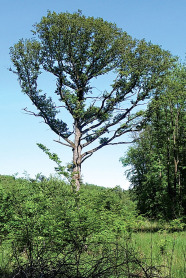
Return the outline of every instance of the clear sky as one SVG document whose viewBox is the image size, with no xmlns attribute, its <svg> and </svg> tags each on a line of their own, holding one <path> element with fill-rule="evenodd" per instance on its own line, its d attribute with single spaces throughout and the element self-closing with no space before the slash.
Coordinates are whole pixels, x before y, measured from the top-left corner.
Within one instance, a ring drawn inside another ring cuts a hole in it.
<svg viewBox="0 0 186 278">
<path fill-rule="evenodd" d="M 75 12 L 79 9 L 87 16 L 101 17 L 107 21 L 114 22 L 131 36 L 140 39 L 144 38 L 152 43 L 161 45 L 164 49 L 169 50 L 172 54 L 180 57 L 182 61 L 185 61 L 186 46 L 186 0 L 80 0 L 0 0 L 0 36 L 1 40 L 0 47 L 0 128 L 1 132 L 0 141 L 0 174 L 4 174 L 11 175 L 17 173 L 21 175 L 26 170 L 33 178 L 37 173 L 41 173 L 47 176 L 54 171 L 55 164 L 36 146 L 37 142 L 42 143 L 48 147 L 52 152 L 57 152 L 64 164 L 71 161 L 72 157 L 71 151 L 52 141 L 57 138 L 41 120 L 25 114 L 22 109 L 26 107 L 32 109 L 32 106 L 27 96 L 22 93 L 15 75 L 7 70 L 11 65 L 9 54 L 9 48 L 21 38 L 27 38 L 31 37 L 31 30 L 34 23 L 39 22 L 42 16 L 46 15 L 47 10 L 59 12 Z M 129 185 L 124 175 L 124 169 L 118 159 L 125 154 L 127 149 L 126 145 L 106 147 L 96 153 L 84 163 L 82 168 L 84 181 L 102 186 L 112 187 L 118 185 L 126 189 Z M 50 89 L 50 84 L 48 80 L 44 80 L 43 85 Z"/>
</svg>

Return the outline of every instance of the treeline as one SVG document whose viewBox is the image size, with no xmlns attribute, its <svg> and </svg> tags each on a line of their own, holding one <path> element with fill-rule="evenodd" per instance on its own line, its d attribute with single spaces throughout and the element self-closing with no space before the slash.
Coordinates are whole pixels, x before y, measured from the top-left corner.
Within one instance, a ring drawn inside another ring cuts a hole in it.
<svg viewBox="0 0 186 278">
<path fill-rule="evenodd" d="M 127 172 L 128 179 L 130 179 L 133 196 L 137 203 L 137 207 L 140 213 L 152 218 L 175 219 L 186 215 L 186 81 L 186 68 L 182 65 L 173 70 L 170 75 L 166 75 L 162 84 L 149 103 L 144 121 L 143 131 L 135 135 L 135 143 L 121 160 L 124 166 L 128 166 L 131 168 Z"/>
</svg>

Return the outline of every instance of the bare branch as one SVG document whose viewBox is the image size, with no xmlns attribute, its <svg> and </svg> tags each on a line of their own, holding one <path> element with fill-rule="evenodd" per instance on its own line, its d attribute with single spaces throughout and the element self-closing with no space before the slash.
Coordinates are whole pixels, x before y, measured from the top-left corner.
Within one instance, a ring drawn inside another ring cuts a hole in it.
<svg viewBox="0 0 186 278">
<path fill-rule="evenodd" d="M 24 114 L 32 115 L 36 117 L 42 117 L 38 114 L 37 114 L 34 112 L 28 110 L 26 106 L 25 108 L 21 109 L 27 113 Z"/>
<path fill-rule="evenodd" d="M 69 144 L 67 144 L 60 142 L 60 143 L 70 147 L 72 148 L 74 147 L 74 143 L 66 137 L 61 134 L 60 135 L 58 131 L 53 129 L 50 125 L 47 119 L 47 116 L 45 119 L 45 117 L 40 115 L 28 110 L 27 107 L 23 109 L 26 113 L 27 114 L 32 115 L 37 117 L 41 117 L 43 118 L 45 123 L 49 125 L 52 130 L 56 133 L 61 136 L 61 138 L 67 142 Z M 68 137 L 73 133 L 71 132 Z"/>
<path fill-rule="evenodd" d="M 129 142 L 127 141 L 128 142 L 124 142 L 110 143 L 106 145 L 114 145 L 125 144 L 129 144 L 134 143 L 135 140 Z"/>
<path fill-rule="evenodd" d="M 118 118 L 118 120 L 114 122 L 106 124 L 101 132 L 91 140 L 88 142 L 83 144 L 82 146 L 83 148 L 87 146 L 93 142 L 97 139 L 102 135 L 108 131 L 108 127 L 109 128 L 116 125 L 122 120 L 129 114 L 130 114 L 130 112 L 136 105 L 136 103 L 135 103 L 123 114 L 122 115 L 122 116 Z M 97 127 L 97 125 L 94 125 L 94 126 L 87 129 L 87 132 L 92 129 L 94 128 L 92 127 Z M 122 128 L 118 128 L 120 129 L 117 129 L 115 133 L 119 130 Z M 115 137 L 112 139 L 113 140 Z"/>
<path fill-rule="evenodd" d="M 95 114 L 95 118 L 88 122 L 85 122 L 82 126 L 82 128 L 88 124 L 96 120 L 97 120 L 98 116 L 99 116 L 101 111 L 103 110 L 105 103 L 106 100 L 109 99 L 115 90 L 114 88 L 110 93 L 109 95 L 105 96 L 99 109 L 99 111 Z M 83 133 L 85 133 L 92 129 L 96 128 L 105 122 L 105 120 L 103 120 L 101 121 L 96 124 L 95 124 L 88 128 L 83 131 Z M 110 107 L 109 107 L 103 112 L 106 113 L 109 111 Z"/>
<path fill-rule="evenodd" d="M 53 140 L 53 141 L 61 144 L 69 147 L 72 148 L 74 147 L 74 144 L 68 144 L 64 143 L 59 140 Z"/>
<path fill-rule="evenodd" d="M 82 158 L 84 158 L 84 160 L 95 152 L 105 146 L 110 145 L 125 144 L 129 143 L 133 143 L 133 141 L 131 142 L 123 142 L 109 143 L 111 142 L 118 137 L 127 133 L 133 132 L 136 131 L 140 131 L 138 130 L 139 129 L 135 130 L 131 128 L 122 132 L 121 131 L 118 135 L 117 132 L 122 128 L 120 128 L 116 130 L 113 136 L 109 139 L 108 140 L 108 141 L 103 143 L 91 150 L 86 152 L 83 155 L 82 153 Z"/>
<path fill-rule="evenodd" d="M 82 159 L 82 163 L 88 158 L 93 155 L 93 152 L 91 153 Z"/>
</svg>

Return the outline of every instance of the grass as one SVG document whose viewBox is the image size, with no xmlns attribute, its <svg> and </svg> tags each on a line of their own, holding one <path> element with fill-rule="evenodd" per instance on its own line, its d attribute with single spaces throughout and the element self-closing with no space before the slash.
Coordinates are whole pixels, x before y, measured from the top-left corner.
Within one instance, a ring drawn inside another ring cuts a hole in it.
<svg viewBox="0 0 186 278">
<path fill-rule="evenodd" d="M 163 271 L 163 275 L 174 278 L 185 278 L 186 272 L 186 232 L 169 233 L 165 231 L 160 231 L 162 232 L 150 233 L 140 232 L 132 234 L 132 243 L 134 247 L 140 255 L 141 257 L 151 261 L 152 265 L 155 265 L 161 267 Z"/>
</svg>

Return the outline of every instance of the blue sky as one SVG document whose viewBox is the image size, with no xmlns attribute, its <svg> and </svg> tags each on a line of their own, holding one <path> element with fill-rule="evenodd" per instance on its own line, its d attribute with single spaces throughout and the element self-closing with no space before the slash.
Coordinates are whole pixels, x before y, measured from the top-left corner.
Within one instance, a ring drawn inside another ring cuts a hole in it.
<svg viewBox="0 0 186 278">
<path fill-rule="evenodd" d="M 184 0 L 85 0 L 31 0 L 0 0 L 0 35 L 1 39 L 0 50 L 0 125 L 1 129 L 0 146 L 0 174 L 6 174 L 11 175 L 17 173 L 21 175 L 25 170 L 33 177 L 38 173 L 42 173 L 47 176 L 54 171 L 55 164 L 47 159 L 46 155 L 36 146 L 36 142 L 43 143 L 53 152 L 57 152 L 64 164 L 71 161 L 72 157 L 71 151 L 52 141 L 57 138 L 45 124 L 41 123 L 42 120 L 25 114 L 22 109 L 26 107 L 33 109 L 28 97 L 22 94 L 15 75 L 7 70 L 11 65 L 9 54 L 9 48 L 21 38 L 27 38 L 31 37 L 31 30 L 34 23 L 39 22 L 42 16 L 46 15 L 47 10 L 59 12 L 74 12 L 80 9 L 87 16 L 101 17 L 107 21 L 114 22 L 131 36 L 140 39 L 144 38 L 152 43 L 161 45 L 164 49 L 168 50 L 174 55 L 178 55 L 183 62 L 185 60 L 186 46 L 186 1 Z M 112 187 L 116 185 L 126 188 L 130 185 L 124 175 L 124 170 L 118 159 L 125 153 L 127 149 L 126 145 L 120 146 L 106 147 L 96 153 L 84 163 L 82 168 L 84 181 L 102 186 Z M 51 85 L 47 80 L 43 80 L 43 86 L 50 89 Z"/>
</svg>

